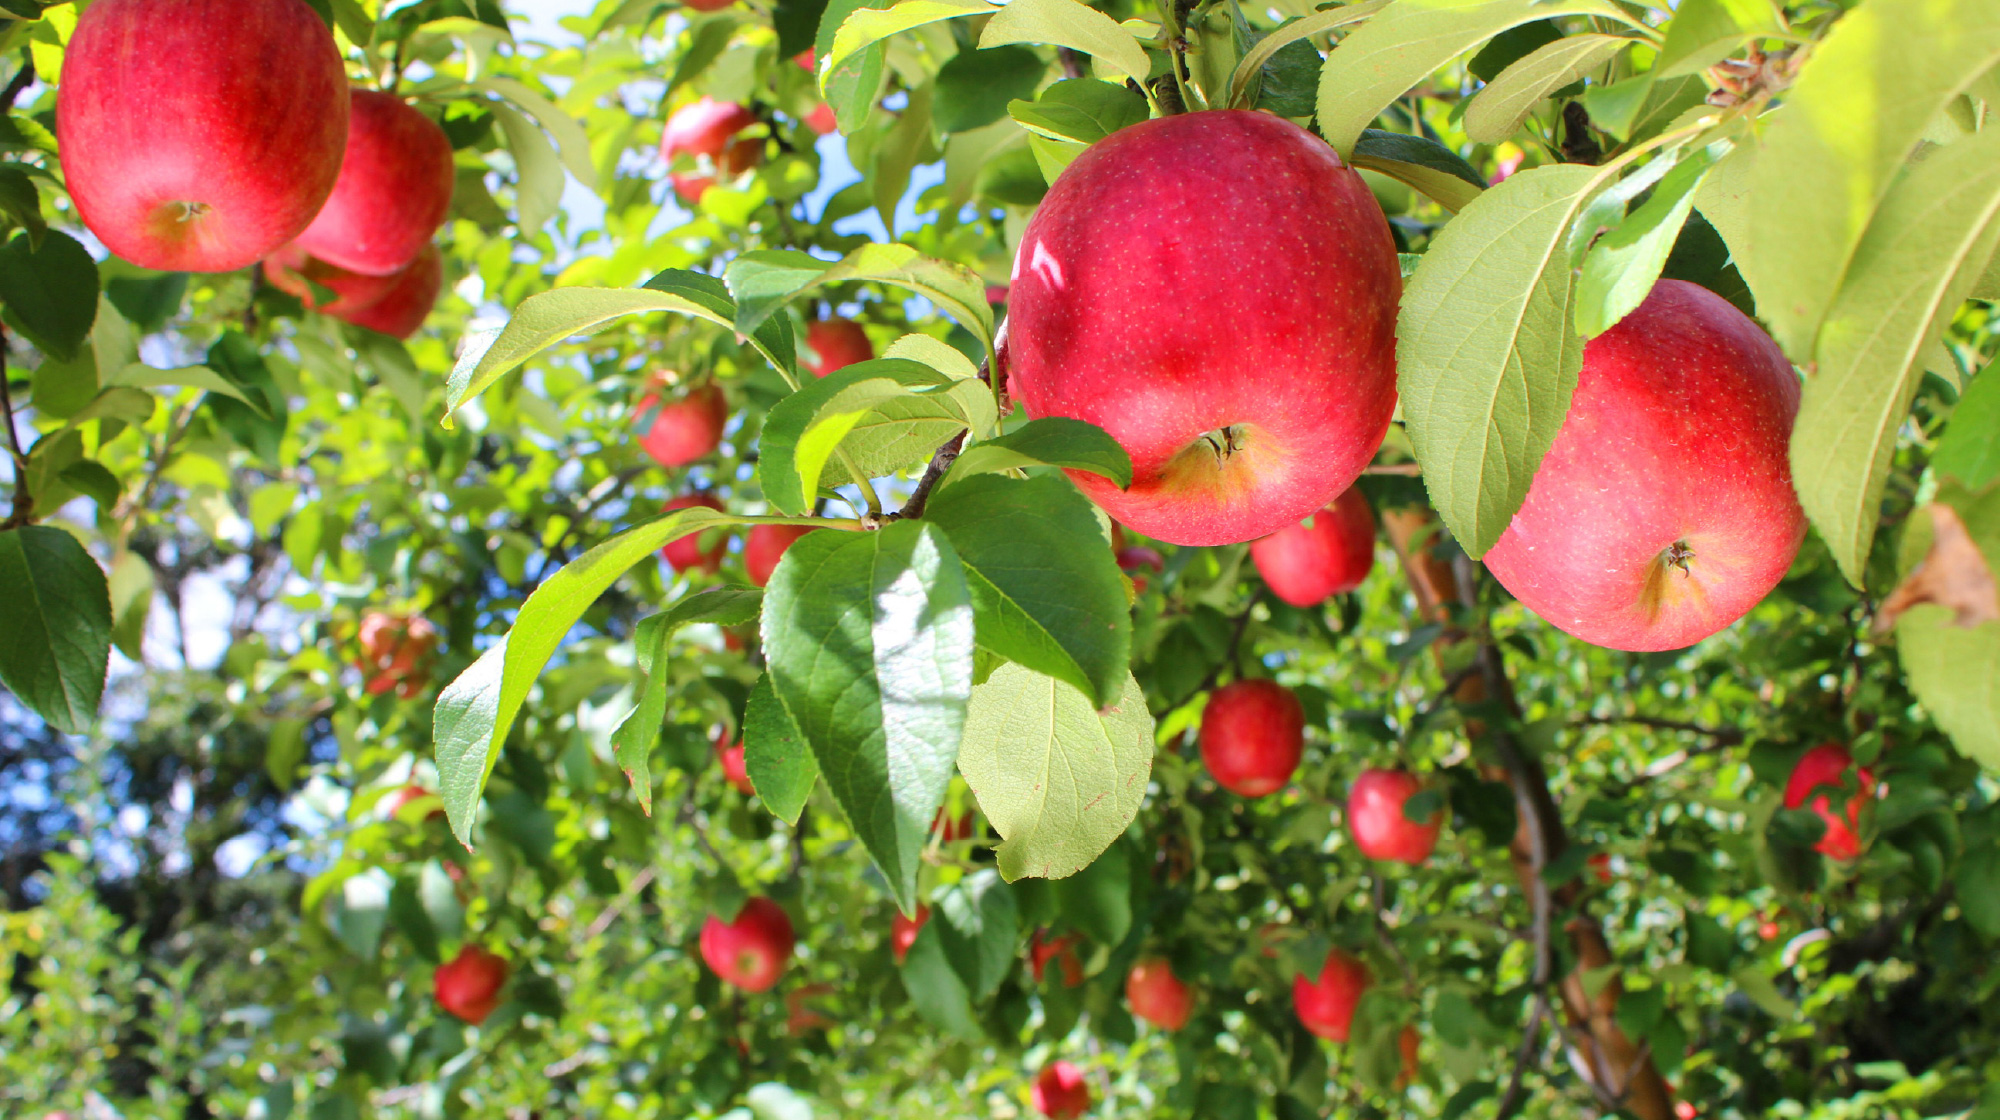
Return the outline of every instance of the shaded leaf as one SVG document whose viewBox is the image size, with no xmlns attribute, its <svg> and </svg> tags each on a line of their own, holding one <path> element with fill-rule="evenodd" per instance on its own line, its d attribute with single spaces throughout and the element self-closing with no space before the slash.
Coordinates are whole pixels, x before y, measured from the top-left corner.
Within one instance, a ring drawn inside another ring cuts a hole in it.
<svg viewBox="0 0 2000 1120">
<path fill-rule="evenodd" d="M 760 678 L 749 694 L 742 731 L 746 769 L 758 797 L 773 814 L 795 826 L 820 772 L 818 764 L 803 736 L 776 695 L 767 673 Z"/>
<path fill-rule="evenodd" d="M 1053 466 L 1086 471 L 1109 479 L 1121 487 L 1130 485 L 1132 468 L 1128 453 L 1108 433 L 1086 422 L 1064 417 L 1045 417 L 1029 421 L 1013 431 L 975 444 L 960 455 L 945 480 L 947 484 L 981 473 L 1033 466 Z"/>
<path fill-rule="evenodd" d="M 80 242 L 62 231 L 51 231 L 37 240 L 28 232 L 18 233 L 0 248 L 0 302 L 9 323 L 42 351 L 64 361 L 73 361 L 96 319 L 99 302 L 99 281 L 97 264 Z"/>
<path fill-rule="evenodd" d="M 1481 90 L 1465 107 L 1464 123 L 1467 136 L 1476 142 L 1497 144 L 1516 134 L 1528 116 L 1542 100 L 1608 62 L 1619 51 L 1641 40 L 1626 36 L 1581 33 L 1546 44 L 1512 65 Z"/>
<path fill-rule="evenodd" d="M 82 734 L 94 723 L 108 665 L 112 623 L 111 603 L 105 574 L 74 535 L 50 526 L 26 526 L 0 532 L 0 586 L 8 590 L 0 599 L 0 632 L 8 636 L 0 645 L 0 683 L 58 732 Z"/>
<path fill-rule="evenodd" d="M 644 679 L 638 705 L 612 734 L 615 761 L 630 781 L 644 813 L 650 816 L 651 802 L 650 752 L 658 741 L 669 697 L 669 649 L 672 637 L 683 625 L 704 622 L 727 626 L 744 624 L 756 618 L 761 607 L 762 591 L 736 588 L 710 588 L 679 600 L 666 611 L 641 620 L 633 637 L 638 665 Z"/>
<path fill-rule="evenodd" d="M 1420 191 L 1454 212 L 1461 210 L 1487 188 L 1485 179 L 1464 159 L 1434 140 L 1367 128 L 1356 142 L 1350 157 L 1353 166 L 1376 171 L 1396 179 Z"/>
</svg>

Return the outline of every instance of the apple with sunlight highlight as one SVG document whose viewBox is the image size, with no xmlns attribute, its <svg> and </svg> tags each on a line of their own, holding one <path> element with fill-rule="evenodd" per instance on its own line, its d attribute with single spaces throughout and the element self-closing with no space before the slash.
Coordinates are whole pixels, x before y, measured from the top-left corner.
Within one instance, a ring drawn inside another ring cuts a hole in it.
<svg viewBox="0 0 2000 1120">
<path fill-rule="evenodd" d="M 763 992 L 777 983 L 796 945 L 793 928 L 787 913 L 769 898 L 757 897 L 747 901 L 732 921 L 725 922 L 713 913 L 707 918 L 699 937 L 700 953 L 705 963 L 722 981 L 749 992 Z"/>
<path fill-rule="evenodd" d="M 1337 498 L 1376 454 L 1395 406 L 1395 323 L 1402 282 L 1389 227 L 1367 184 L 1320 139 L 1278 116 L 1218 109 L 1163 117 L 1122 129 L 1084 150 L 1058 178 L 1023 231 L 1010 282 L 1005 361 L 1011 389 L 1030 417 L 1068 416 L 1105 428 L 1131 455 L 1134 481 L 1127 491 L 1088 471 L 1069 472 L 1076 484 L 1114 518 L 1145 535 L 1180 545 L 1215 545 L 1251 540 L 1295 524 Z"/>
<path fill-rule="evenodd" d="M 875 358 L 874 348 L 864 329 L 857 323 L 846 320 L 816 320 L 808 328 L 806 338 L 807 353 L 802 363 L 817 376 L 822 377 L 849 365 Z"/>
<path fill-rule="evenodd" d="M 1335 502 L 1305 519 L 1251 543 L 1249 553 L 1259 573 L 1275 595 L 1295 607 L 1310 607 L 1356 588 L 1368 574 L 1374 563 L 1375 524 L 1369 503 L 1357 488 L 1348 488 Z"/>
<path fill-rule="evenodd" d="M 1809 807 L 1825 824 L 1825 830 L 1814 849 L 1831 859 L 1844 862 L 1858 859 L 1863 849 L 1859 833 L 1862 803 L 1873 796 L 1876 783 L 1872 772 L 1864 767 L 1855 770 L 1855 781 L 1851 786 L 1846 776 L 1854 764 L 1849 750 L 1837 743 L 1824 743 L 1809 750 L 1800 759 L 1788 779 L 1784 799 L 1785 808 L 1792 810 Z M 1832 802 L 1835 797 L 1845 798 L 1844 812 L 1834 810 Z"/>
<path fill-rule="evenodd" d="M 434 996 L 440 1008 L 448 1014 L 474 1026 L 480 1025 L 498 1005 L 500 993 L 509 975 L 509 965 L 505 959 L 478 946 L 467 944 L 450 961 L 437 967 L 433 973 Z"/>
<path fill-rule="evenodd" d="M 1354 782 L 1346 806 L 1346 820 L 1357 847 L 1370 859 L 1420 866 L 1428 860 L 1435 849 L 1442 827 L 1442 812 L 1432 812 L 1426 825 L 1410 820 L 1405 811 L 1408 801 L 1423 789 L 1421 781 L 1405 770 L 1370 769 L 1364 771 Z"/>
<path fill-rule="evenodd" d="M 1032 1085 L 1030 1094 L 1032 1106 L 1049 1120 L 1072 1120 L 1083 1115 L 1089 1109 L 1092 1100 L 1089 1088 L 1082 1070 L 1070 1062 L 1058 1060 L 1043 1067 Z"/>
<path fill-rule="evenodd" d="M 641 398 L 635 409 L 635 421 L 641 432 L 640 443 L 643 450 L 663 467 L 678 468 L 699 461 L 714 452 L 719 445 L 729 416 L 729 401 L 720 386 L 709 380 L 676 398 L 664 397 L 664 385 Z"/>
<path fill-rule="evenodd" d="M 1290 689 L 1267 679 L 1240 680 L 1218 690 L 1210 697 L 1202 718 L 1198 745 L 1205 766 L 1220 786 L 1243 797 L 1263 797 L 1288 784 L 1302 757 L 1304 718 L 1302 706 Z"/>
<path fill-rule="evenodd" d="M 1128 1004 L 1132 1015 L 1164 1030 L 1177 1031 L 1185 1025 L 1192 1012 L 1194 1001 L 1192 990 L 1176 976 L 1169 962 L 1165 958 L 1153 957 L 1141 961 L 1132 967 L 1126 978 L 1125 991 Z"/>
<path fill-rule="evenodd" d="M 1337 1042 L 1347 1042 L 1356 1006 L 1373 981 L 1372 974 L 1364 963 L 1341 949 L 1333 949 L 1327 956 L 1319 976 L 1312 980 L 1302 973 L 1293 979 L 1293 993 L 1296 1013 L 1300 1023 L 1315 1036 Z"/>
<path fill-rule="evenodd" d="M 456 182 L 451 143 L 438 123 L 393 94 L 358 89 L 351 92 L 350 124 L 342 167 L 332 193 L 312 223 L 293 240 L 295 245 L 318 259 L 358 274 L 383 276 L 398 273 L 418 257 L 446 217 Z"/>
<path fill-rule="evenodd" d="M 1483 560 L 1490 572 L 1523 604 L 1559 629 L 1593 644 L 1626 651 L 1660 651 L 1689 647 L 1740 619 L 1783 579 L 1805 537 L 1806 520 L 1793 488 L 1787 448 L 1801 393 L 1797 374 L 1776 344 L 1758 325 L 1721 297 L 1693 284 L 1663 278 L 1639 308 L 1585 346 L 1583 366 L 1566 419 L 1509 526 Z"/>
<path fill-rule="evenodd" d="M 55 125 L 66 188 L 83 222 L 112 253 L 143 267 L 165 271 L 228 272 L 253 264 L 306 230 L 334 188 L 347 138 L 350 108 L 346 69 L 329 27 L 304 0 L 98 0 L 82 11 L 63 51 L 63 79 L 57 88 Z"/>
</svg>

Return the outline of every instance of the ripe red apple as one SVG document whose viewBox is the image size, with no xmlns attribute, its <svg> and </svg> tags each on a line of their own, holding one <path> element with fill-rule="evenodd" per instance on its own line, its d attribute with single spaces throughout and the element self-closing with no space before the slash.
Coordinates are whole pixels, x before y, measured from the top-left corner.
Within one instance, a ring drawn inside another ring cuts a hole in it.
<svg viewBox="0 0 2000 1120">
<path fill-rule="evenodd" d="M 932 832 L 938 835 L 940 843 L 949 844 L 973 838 L 975 834 L 975 814 L 970 808 L 955 819 L 948 818 L 941 807 L 934 816 L 932 824 Z"/>
<path fill-rule="evenodd" d="M 802 69 L 809 73 L 816 72 L 816 63 L 813 48 L 808 48 L 791 57 L 793 62 Z"/>
<path fill-rule="evenodd" d="M 394 690 L 403 698 L 414 696 L 428 685 L 427 662 L 438 640 L 437 630 L 423 617 L 403 617 L 372 610 L 363 616 L 358 637 L 361 652 L 355 664 L 364 672 L 364 688 L 371 695 L 379 695 Z"/>
<path fill-rule="evenodd" d="M 807 526 L 795 526 L 760 524 L 752 527 L 746 537 L 743 557 L 747 575 L 752 584 L 758 587 L 764 587 L 785 551 L 799 538 L 814 530 Z"/>
<path fill-rule="evenodd" d="M 733 5 L 736 0 L 683 0 L 684 6 L 693 11 L 705 13 L 720 11 Z"/>
<path fill-rule="evenodd" d="M 1277 531 L 1324 507 L 1350 485 L 1379 448 L 1395 404 L 1395 319 L 1402 284 L 1390 230 L 1366 183 L 1320 139 L 1270 114 L 1223 110 L 1167 116 L 1121 130 L 1083 152 L 1058 178 L 1024 231 L 1011 277 L 1006 361 L 1013 391 L 1031 417 L 1069 416 L 1104 427 L 1131 455 L 1134 481 L 1127 491 L 1090 472 L 1070 472 L 1077 485 L 1116 519 L 1149 536 L 1177 544 L 1210 545 L 1250 540 Z"/>
<path fill-rule="evenodd" d="M 315 219 L 294 241 L 299 248 L 328 263 L 360 274 L 384 276 L 399 272 L 417 258 L 446 217 L 456 182 L 451 143 L 437 122 L 390 93 L 354 89 L 344 160 L 334 189 Z"/>
<path fill-rule="evenodd" d="M 509 965 L 505 959 L 478 946 L 468 944 L 460 949 L 453 959 L 433 970 L 434 996 L 441 1009 L 464 1022 L 477 1026 L 487 1018 L 499 1003 L 499 994 L 509 974 Z"/>
<path fill-rule="evenodd" d="M 1058 965 L 1064 987 L 1073 988 L 1080 986 L 1084 981 L 1081 962 L 1075 950 L 1077 936 L 1066 934 L 1045 941 L 1040 930 L 1031 934 L 1029 945 L 1031 973 L 1037 985 L 1042 982 L 1047 964 L 1053 959 Z"/>
<path fill-rule="evenodd" d="M 297 297 L 305 307 L 393 337 L 407 339 L 419 329 L 435 303 L 442 287 L 442 255 L 434 245 L 424 245 L 416 259 L 400 271 L 387 276 L 369 276 L 349 271 L 309 256 L 294 243 L 280 248 L 262 262 L 264 277 L 274 286 Z M 322 305 L 317 300 L 312 285 L 330 290 L 335 297 Z"/>
<path fill-rule="evenodd" d="M 704 550 L 701 541 L 703 530 L 697 530 L 668 542 L 661 550 L 661 554 L 667 564 L 677 572 L 687 572 L 698 569 L 713 573 L 719 569 L 727 547 L 726 540 L 719 534 L 710 546 Z M 662 508 L 667 511 L 695 507 L 703 507 L 721 511 L 726 507 L 710 493 L 689 494 L 668 502 Z"/>
<path fill-rule="evenodd" d="M 1092 1099 L 1083 1071 L 1068 1061 L 1058 1060 L 1042 1067 L 1031 1088 L 1031 1102 L 1038 1111 L 1051 1120 L 1072 1120 L 1083 1115 L 1090 1107 Z"/>
<path fill-rule="evenodd" d="M 728 783 L 739 792 L 747 796 L 754 796 L 756 792 L 747 770 L 744 742 L 740 739 L 732 740 L 726 728 L 718 733 L 714 745 L 719 764 Z"/>
<path fill-rule="evenodd" d="M 1177 1031 L 1185 1025 L 1192 1012 L 1194 1000 L 1192 990 L 1175 975 L 1169 962 L 1162 958 L 1150 958 L 1137 963 L 1127 975 L 1125 987 L 1127 1001 L 1133 1015 L 1167 1031 Z"/>
<path fill-rule="evenodd" d="M 810 109 L 804 118 L 804 122 L 816 135 L 825 136 L 838 130 L 837 116 L 831 106 L 825 103 L 821 103 Z"/>
<path fill-rule="evenodd" d="M 1405 803 L 1423 788 L 1418 779 L 1406 771 L 1371 768 L 1363 772 L 1354 782 L 1346 807 L 1347 822 L 1357 846 L 1367 858 L 1421 865 L 1429 859 L 1436 846 L 1443 825 L 1438 814 L 1433 814 L 1431 824 L 1416 824 L 1405 816 Z"/>
<path fill-rule="evenodd" d="M 1787 444 L 1800 399 L 1798 376 L 1771 338 L 1726 300 L 1696 285 L 1669 279 L 1659 281 L 1640 307 L 1585 347 L 1583 366 L 1569 412 L 1520 509 L 1484 561 L 1491 572 L 1520 601 L 1558 628 L 1593 644 L 1629 651 L 1659 651 L 1687 647 L 1740 619 L 1784 577 L 1805 535 L 1806 522 L 1792 486 Z"/>
<path fill-rule="evenodd" d="M 725 922 L 711 913 L 700 934 L 700 951 L 704 961 L 723 981 L 751 992 L 764 992 L 776 983 L 794 949 L 795 940 L 792 925 L 784 910 L 768 898 L 758 897 L 748 901 L 732 922 Z"/>
<path fill-rule="evenodd" d="M 728 400 L 719 385 L 710 380 L 676 399 L 663 399 L 658 392 L 648 394 L 639 401 L 634 414 L 642 432 L 640 439 L 642 448 L 663 467 L 673 468 L 684 466 L 706 457 L 718 447 L 729 415 Z"/>
<path fill-rule="evenodd" d="M 1598 853 L 1587 858 L 1586 865 L 1590 868 L 1599 882 L 1603 884 L 1609 884 L 1614 881 L 1610 855 L 1605 853 Z"/>
<path fill-rule="evenodd" d="M 1149 580 L 1146 574 L 1148 570 L 1156 574 L 1164 571 L 1164 559 L 1157 550 L 1144 546 L 1129 546 L 1118 550 L 1114 556 L 1120 568 L 1132 579 L 1135 593 L 1142 594 L 1147 590 Z"/>
<path fill-rule="evenodd" d="M 1858 832 L 1862 803 L 1872 795 L 1876 780 L 1866 767 L 1857 770 L 1858 792 L 1848 792 L 1845 775 L 1853 765 L 1853 759 L 1845 747 L 1837 743 L 1825 743 L 1811 749 L 1800 758 L 1788 780 L 1784 800 L 1786 809 L 1798 809 L 1809 804 L 1812 811 L 1825 822 L 1826 830 L 1814 848 L 1829 858 L 1841 861 L 1851 861 L 1861 855 L 1862 845 Z M 1833 810 L 1828 793 L 1814 793 L 1823 789 L 1846 797 L 1845 816 Z"/>
<path fill-rule="evenodd" d="M 350 323 L 400 339 L 408 339 L 420 328 L 434 306 L 442 288 L 443 273 L 442 256 L 437 246 L 426 244 L 410 264 L 388 278 L 393 281 L 385 293 L 367 306 L 356 308 L 339 316 Z"/>
<path fill-rule="evenodd" d="M 1240 680 L 1217 690 L 1207 702 L 1199 734 L 1199 749 L 1205 765 L 1220 786 L 1243 797 L 1263 797 L 1286 785 L 1301 760 L 1303 744 L 1304 713 L 1292 691 L 1268 679 Z"/>
<path fill-rule="evenodd" d="M 1000 306 L 1007 304 L 1009 294 L 1009 285 L 988 284 L 985 289 L 986 299 L 989 305 Z"/>
<path fill-rule="evenodd" d="M 1405 1025 L 1398 1034 L 1398 1048 L 1401 1060 L 1401 1067 L 1397 1085 L 1405 1087 L 1414 1082 L 1420 1073 L 1420 1034 L 1413 1025 Z"/>
<path fill-rule="evenodd" d="M 718 178 L 731 179 L 758 165 L 762 159 L 764 143 L 761 138 L 744 137 L 729 141 L 722 154 L 712 161 L 713 174 L 698 172 L 673 173 L 668 176 L 677 195 L 690 206 L 697 205 L 708 189 L 715 184 Z"/>
<path fill-rule="evenodd" d="M 860 324 L 845 320 L 816 320 L 808 328 L 806 340 L 809 356 L 804 364 L 818 377 L 823 377 L 846 366 L 875 357 L 874 347 Z"/>
<path fill-rule="evenodd" d="M 1310 981 L 1304 973 L 1296 976 L 1293 983 L 1295 1009 L 1301 1023 L 1316 1036 L 1338 1042 L 1347 1042 L 1354 1012 L 1362 996 L 1372 983 L 1372 974 L 1365 964 L 1340 949 L 1329 952 L 1317 981 Z"/>
<path fill-rule="evenodd" d="M 901 965 L 930 916 L 930 907 L 921 905 L 913 918 L 897 912 L 892 920 L 890 942 L 896 964 Z"/>
<path fill-rule="evenodd" d="M 166 271 L 225 272 L 248 266 L 297 236 L 313 219 L 334 187 L 340 168 L 350 112 L 345 66 L 330 31 L 304 0 L 99 0 L 83 11 L 69 39 L 57 98 L 56 133 L 68 191 L 84 224 L 115 254 L 143 267 Z"/>
<path fill-rule="evenodd" d="M 662 157 L 670 161 L 677 155 L 706 156 L 714 159 L 722 156 L 731 139 L 738 133 L 756 123 L 757 119 L 750 110 L 739 104 L 718 101 L 704 95 L 698 100 L 682 106 L 671 115 L 664 129 L 661 144 Z"/>
<path fill-rule="evenodd" d="M 1332 504 L 1298 523 L 1251 543 L 1250 553 L 1259 573 L 1275 595 L 1294 606 L 1309 607 L 1356 588 L 1371 570 L 1374 562 L 1375 522 L 1368 502 L 1357 488 L 1349 488 Z"/>
</svg>

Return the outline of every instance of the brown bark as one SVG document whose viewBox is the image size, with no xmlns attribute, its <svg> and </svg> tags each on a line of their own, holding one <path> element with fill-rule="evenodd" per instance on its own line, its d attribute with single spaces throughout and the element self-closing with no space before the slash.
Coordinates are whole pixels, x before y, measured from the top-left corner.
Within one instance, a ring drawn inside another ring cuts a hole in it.
<svg viewBox="0 0 2000 1120">
<path fill-rule="evenodd" d="M 1673 1095 L 1648 1054 L 1620 1030 L 1613 1015 L 1623 987 L 1614 974 L 1593 999 L 1584 991 L 1583 974 L 1614 962 L 1607 942 L 1596 921 L 1580 912 L 1564 926 L 1577 967 L 1555 984 L 1566 1019 L 1572 1063 L 1591 1080 L 1601 1103 L 1623 1107 L 1645 1120 L 1674 1120 Z M 1430 510 L 1408 508 L 1383 511 L 1382 520 L 1423 616 L 1446 627 L 1432 648 L 1442 670 L 1459 680 L 1453 698 L 1467 705 L 1496 700 L 1510 710 L 1518 710 L 1497 649 L 1488 643 L 1469 648 L 1475 636 L 1453 618 L 1453 607 L 1474 607 L 1476 569 L 1465 560 L 1457 567 L 1437 555 L 1433 547 L 1440 525 Z M 1487 779 L 1509 783 L 1515 793 L 1520 825 L 1509 851 L 1516 875 L 1535 908 L 1538 968 L 1547 960 L 1547 919 L 1552 910 L 1573 908 L 1582 889 L 1576 880 L 1549 892 L 1541 871 L 1568 847 L 1568 839 L 1542 765 L 1503 734 L 1496 734 L 1477 720 L 1467 720 L 1468 735 L 1489 741 L 1504 763 L 1484 767 Z M 1478 671 L 1452 673 L 1451 665 L 1470 661 Z"/>
</svg>

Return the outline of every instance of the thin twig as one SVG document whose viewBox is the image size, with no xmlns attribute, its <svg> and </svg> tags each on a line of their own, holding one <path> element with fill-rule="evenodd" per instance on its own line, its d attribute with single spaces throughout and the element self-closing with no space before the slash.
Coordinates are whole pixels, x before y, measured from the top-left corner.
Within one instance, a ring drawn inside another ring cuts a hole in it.
<svg viewBox="0 0 2000 1120">
<path fill-rule="evenodd" d="M 1361 473 L 1368 476 L 1398 476 L 1419 477 L 1423 474 L 1421 464 L 1413 462 L 1406 463 L 1375 464 L 1365 467 Z"/>
<path fill-rule="evenodd" d="M 1690 722 L 1639 715 L 1616 715 L 1612 716 L 1584 716 L 1570 721 L 1573 726 L 1609 726 L 1628 725 L 1645 727 L 1657 730 L 1679 731 L 1711 739 L 1718 748 L 1739 745 L 1746 739 L 1742 731 L 1729 728 L 1713 728 Z"/>
<path fill-rule="evenodd" d="M 1525 1098 L 1524 1085 L 1525 1072 L 1539 1049 L 1540 1025 L 1550 1010 L 1546 992 L 1538 990 L 1535 997 L 1530 1019 L 1521 1045 L 1518 1050 L 1509 1084 L 1496 1110 L 1494 1120 L 1509 1120 L 1519 1109 Z"/>
<path fill-rule="evenodd" d="M 908 501 L 888 520 L 915 519 L 922 516 L 932 491 L 961 453 L 968 432 L 961 431 L 937 449 Z"/>
<path fill-rule="evenodd" d="M 24 49 L 22 65 L 4 89 L 0 91 L 0 112 L 10 111 L 21 93 L 34 82 L 37 76 L 32 54 Z"/>
<path fill-rule="evenodd" d="M 655 879 L 655 872 L 650 866 L 640 871 L 626 888 L 592 923 L 585 931 L 584 939 L 585 943 L 596 940 L 619 917 L 625 907 Z"/>
<path fill-rule="evenodd" d="M 9 375 L 6 359 L 8 342 L 4 327 L 0 327 L 0 420 L 4 422 L 13 465 L 12 513 L 4 522 L 0 522 L 0 530 L 12 529 L 29 523 L 35 500 L 27 487 L 27 462 L 16 431 L 8 379 Z"/>
</svg>

